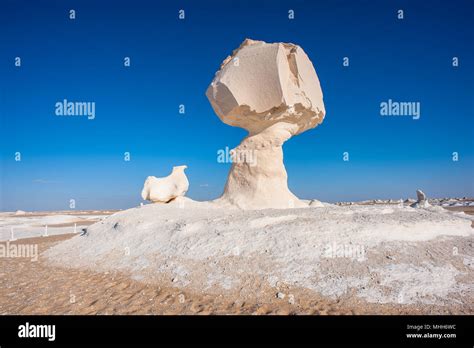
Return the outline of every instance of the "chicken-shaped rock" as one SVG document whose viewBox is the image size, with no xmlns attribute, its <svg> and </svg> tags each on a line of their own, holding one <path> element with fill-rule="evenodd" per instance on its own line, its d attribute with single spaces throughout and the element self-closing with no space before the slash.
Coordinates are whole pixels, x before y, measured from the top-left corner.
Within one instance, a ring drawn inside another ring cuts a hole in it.
<svg viewBox="0 0 474 348">
<path fill-rule="evenodd" d="M 141 195 L 143 199 L 156 203 L 168 203 L 179 197 L 184 196 L 189 187 L 189 182 L 184 172 L 187 167 L 185 164 L 181 166 L 174 166 L 171 174 L 166 177 L 160 178 L 153 176 L 147 177 Z"/>
</svg>

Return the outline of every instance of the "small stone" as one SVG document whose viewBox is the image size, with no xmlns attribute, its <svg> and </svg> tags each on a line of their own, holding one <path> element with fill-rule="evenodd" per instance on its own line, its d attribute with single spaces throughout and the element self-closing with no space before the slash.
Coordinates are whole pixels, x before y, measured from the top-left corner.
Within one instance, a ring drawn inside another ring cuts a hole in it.
<svg viewBox="0 0 474 348">
<path fill-rule="evenodd" d="M 317 200 L 313 199 L 312 199 L 309 204 L 309 206 L 314 207 L 324 207 L 323 203 Z"/>
<path fill-rule="evenodd" d="M 285 294 L 280 292 L 279 291 L 276 295 L 276 297 L 280 299 L 284 299 L 285 298 Z"/>
</svg>

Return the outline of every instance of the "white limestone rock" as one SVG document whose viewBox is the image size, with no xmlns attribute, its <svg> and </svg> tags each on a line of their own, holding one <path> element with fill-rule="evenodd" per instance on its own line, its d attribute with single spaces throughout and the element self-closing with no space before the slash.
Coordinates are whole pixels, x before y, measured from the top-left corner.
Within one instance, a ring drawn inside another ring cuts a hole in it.
<svg viewBox="0 0 474 348">
<path fill-rule="evenodd" d="M 417 194 L 417 201 L 411 205 L 411 207 L 416 208 L 424 208 L 431 207 L 431 204 L 429 203 L 427 198 L 424 192 L 418 189 L 416 192 Z"/>
<path fill-rule="evenodd" d="M 418 202 L 425 201 L 426 201 L 427 197 L 426 199 L 426 194 L 422 191 L 418 189 L 416 192 L 417 194 L 417 200 Z"/>
<path fill-rule="evenodd" d="M 310 201 L 308 205 L 312 207 L 324 207 L 325 205 L 321 202 L 318 200 L 317 200 L 314 199 Z"/>
<path fill-rule="evenodd" d="M 172 173 L 168 177 L 159 178 L 152 176 L 147 177 L 141 195 L 143 199 L 156 203 L 168 203 L 179 197 L 184 196 L 189 187 L 189 183 L 184 171 L 188 167 L 185 165 L 173 167 Z"/>
<path fill-rule="evenodd" d="M 323 121 L 325 114 L 322 92 L 317 74 L 310 60 L 301 47 L 288 43 L 268 43 L 246 39 L 233 54 L 225 59 L 206 93 L 211 105 L 221 121 L 229 125 L 244 128 L 250 133 L 234 151 L 241 156 L 235 156 L 241 161 L 234 161 L 222 196 L 220 201 L 245 209 L 286 208 L 308 207 L 307 203 L 301 201 L 288 189 L 287 174 L 283 162 L 282 144 L 293 136 L 315 127 Z"/>
</svg>

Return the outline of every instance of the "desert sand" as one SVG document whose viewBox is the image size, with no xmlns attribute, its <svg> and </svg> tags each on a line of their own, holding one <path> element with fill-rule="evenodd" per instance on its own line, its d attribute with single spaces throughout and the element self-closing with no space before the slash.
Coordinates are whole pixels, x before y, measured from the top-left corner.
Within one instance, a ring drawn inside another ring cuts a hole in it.
<svg viewBox="0 0 474 348">
<path fill-rule="evenodd" d="M 320 248 L 301 247 L 301 234 L 293 227 L 295 234 L 284 238 L 287 227 L 298 223 L 294 216 L 303 214 L 299 219 L 306 220 L 317 211 L 322 224 L 330 228 L 327 221 L 335 218 L 327 207 L 284 210 L 284 216 L 278 216 L 278 211 L 243 212 L 236 209 L 230 213 L 237 226 L 244 224 L 238 217 L 241 213 L 255 234 L 251 240 L 247 234 L 242 240 L 231 244 L 230 254 L 212 247 L 212 240 L 231 237 L 229 230 L 213 231 L 214 237 L 199 228 L 194 222 L 178 220 L 170 224 L 176 228 L 166 245 L 162 243 L 157 226 L 162 225 L 162 234 L 167 230 L 161 218 L 151 219 L 147 228 L 138 224 L 127 233 L 123 233 L 120 217 L 128 212 L 119 212 L 89 227 L 87 235 L 73 234 L 19 239 L 8 244 L 38 245 L 38 261 L 23 257 L 0 257 L 2 285 L 0 289 L 0 314 L 265 314 L 474 314 L 473 278 L 474 230 L 470 226 L 473 215 L 464 214 L 456 207 L 437 220 L 443 228 L 436 233 L 420 233 L 416 236 L 404 235 L 403 230 L 389 232 L 370 236 L 372 244 L 355 240 L 369 236 L 356 231 L 351 239 L 366 249 L 348 249 L 337 255 L 337 243 Z M 375 212 L 386 218 L 395 213 L 394 206 L 382 205 L 373 210 L 363 204 L 342 211 L 349 219 L 366 223 Z M 183 203 L 163 206 L 154 204 L 135 209 L 143 212 L 163 209 L 174 210 L 178 217 L 184 210 Z M 122 245 L 111 242 L 110 233 L 121 234 L 130 247 L 127 254 Z M 258 246 L 267 244 L 267 248 L 247 258 L 245 254 L 251 244 Z M 158 258 L 155 252 L 167 253 L 164 247 L 173 247 L 174 258 Z M 109 240 L 107 253 L 98 248 L 103 240 Z M 320 241 L 324 234 L 313 225 L 313 233 Z M 437 216 L 443 213 L 434 207 L 434 212 L 427 211 L 422 214 Z M 398 209 L 411 211 L 416 215 L 418 210 L 408 206 Z M 194 242 L 196 250 L 185 248 L 186 243 Z M 279 259 L 284 261 L 285 255 L 289 258 L 285 264 L 277 266 Z M 143 247 L 139 255 L 134 255 L 134 248 Z M 210 262 L 208 252 L 216 252 Z M 276 235 L 266 241 L 263 236 Z M 150 243 L 147 235 L 158 243 Z M 299 255 L 291 248 L 300 248 Z M 449 229 L 459 223 L 461 228 Z M 344 220 L 334 224 L 344 226 Z M 194 240 L 188 236 L 203 237 Z M 248 245 L 242 244 L 246 239 L 250 241 Z M 327 246 L 335 249 L 328 253 Z M 465 207 L 465 211 L 470 212 L 471 207 Z M 113 255 L 114 250 L 122 255 Z"/>
<path fill-rule="evenodd" d="M 24 258 L 0 258 L 2 285 L 0 289 L 0 314 L 163 314 L 167 315 L 182 314 L 274 314 L 278 315 L 295 314 L 331 315 L 373 314 L 474 314 L 473 301 L 466 303 L 457 303 L 447 306 L 421 304 L 380 304 L 368 303 L 354 297 L 349 293 L 337 299 L 330 299 L 310 290 L 279 284 L 275 287 L 269 287 L 266 282 L 258 279 L 252 280 L 256 290 L 254 298 L 243 299 L 237 290 L 219 295 L 181 290 L 168 281 L 158 282 L 148 282 L 132 280 L 129 274 L 118 272 L 107 272 L 103 273 L 53 266 L 40 257 L 36 263 Z M 37 244 L 41 253 L 62 241 L 70 239 L 73 234 L 26 239 L 12 243 L 22 243 Z M 277 294 L 290 294 L 280 299 Z"/>
</svg>

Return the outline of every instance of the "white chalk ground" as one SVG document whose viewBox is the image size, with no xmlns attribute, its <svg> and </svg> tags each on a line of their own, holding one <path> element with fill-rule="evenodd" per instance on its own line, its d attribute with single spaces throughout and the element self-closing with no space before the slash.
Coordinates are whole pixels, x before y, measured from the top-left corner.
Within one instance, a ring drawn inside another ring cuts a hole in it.
<svg viewBox="0 0 474 348">
<path fill-rule="evenodd" d="M 0 213 L 0 241 L 13 240 L 42 236 L 46 233 L 49 235 L 57 235 L 77 232 L 81 232 L 81 228 L 84 228 L 92 222 L 98 221 L 111 214 L 103 213 L 97 210 L 98 215 L 93 212 L 78 212 L 74 214 L 70 212 L 48 213 L 29 213 L 22 211 L 16 212 L 6 212 Z M 76 231 L 73 225 L 76 224 Z"/>
<path fill-rule="evenodd" d="M 474 230 L 471 226 L 471 216 L 463 213 L 452 213 L 440 207 L 416 209 L 401 205 L 351 206 L 337 206 L 325 203 L 323 207 L 277 210 L 243 211 L 221 207 L 210 202 L 195 202 L 186 198 L 166 205 L 152 204 L 116 213 L 89 227 L 87 236 L 76 236 L 46 251 L 44 255 L 54 264 L 73 267 L 84 267 L 99 271 L 119 270 L 130 273 L 134 279 L 148 280 L 156 278 L 178 287 L 189 287 L 195 290 L 218 293 L 238 289 L 242 296 L 253 296 L 257 290 L 252 288 L 252 277 L 263 279 L 271 286 L 282 284 L 310 289 L 333 298 L 347 295 L 356 296 L 365 301 L 379 303 L 425 303 L 444 305 L 452 303 L 472 303 L 474 296 Z"/>
</svg>

